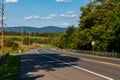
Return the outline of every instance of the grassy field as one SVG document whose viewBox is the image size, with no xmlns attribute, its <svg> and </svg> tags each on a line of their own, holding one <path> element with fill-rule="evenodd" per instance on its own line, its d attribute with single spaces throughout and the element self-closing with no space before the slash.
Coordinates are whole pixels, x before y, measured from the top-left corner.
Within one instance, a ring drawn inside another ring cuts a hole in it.
<svg viewBox="0 0 120 80">
<path fill-rule="evenodd" d="M 22 48 L 23 50 L 24 51 L 28 51 L 30 49 L 37 48 L 35 47 L 39 44 L 38 43 L 34 43 L 30 45 L 23 45 L 22 42 L 22 36 L 16 36 L 18 35 L 14 36 L 6 36 L 5 34 L 4 39 L 7 40 L 7 39 L 14 40 L 18 45 L 19 43 L 19 48 L 17 50 L 14 50 L 10 47 L 5 47 L 4 50 L 5 54 L 7 52 L 14 53 L 18 53 L 20 51 L 18 50 Z M 35 39 L 33 38 L 40 40 L 38 39 L 43 39 L 43 37 L 37 37 L 31 36 L 30 39 Z M 27 38 L 29 36 L 24 36 L 24 38 Z M 0 46 L 1 44 L 1 40 L 0 41 Z M 1 49 L 0 47 L 0 51 L 1 53 Z M 0 37 L 1 38 L 1 35 Z"/>
<path fill-rule="evenodd" d="M 28 51 L 28 50 L 36 48 L 40 48 L 40 45 L 43 43 L 44 44 L 48 42 L 49 44 L 50 39 L 49 41 L 49 37 L 42 37 L 34 36 L 30 36 L 30 40 L 34 42 L 33 43 L 29 45 L 26 45 L 22 44 L 22 36 L 12 35 L 14 36 L 5 35 L 4 37 L 4 41 L 5 40 L 9 41 L 12 40 L 19 45 L 19 48 L 15 49 L 14 49 L 11 47 L 4 46 L 4 52 L 7 53 L 5 52 L 13 53 L 17 53 L 21 50 L 19 49 L 23 49 L 24 52 Z M 52 46 L 48 45 L 45 45 L 46 48 L 50 48 Z M 28 36 L 24 36 L 24 40 L 26 37 L 28 39 Z M 1 46 L 1 40 L 0 41 L 0 48 Z M 0 54 L 1 52 L 1 47 L 0 49 Z M 0 37 L 1 38 L 1 35 Z M 29 42 L 30 41 L 28 41 L 28 42 Z"/>
<path fill-rule="evenodd" d="M 22 40 L 22 36 L 15 35 L 11 36 L 9 35 L 5 35 L 4 38 L 18 38 Z M 34 36 L 30 36 L 31 39 L 36 38 L 37 39 L 46 38 L 48 37 L 42 37 Z M 29 36 L 24 36 L 24 38 L 28 37 Z M 1 35 L 0 37 L 1 39 Z"/>
<path fill-rule="evenodd" d="M 0 64 L 0 80 L 19 80 L 20 64 L 20 57 L 21 56 L 17 55 L 12 56 L 14 55 L 10 55 L 8 58 L 1 63 Z"/>
</svg>

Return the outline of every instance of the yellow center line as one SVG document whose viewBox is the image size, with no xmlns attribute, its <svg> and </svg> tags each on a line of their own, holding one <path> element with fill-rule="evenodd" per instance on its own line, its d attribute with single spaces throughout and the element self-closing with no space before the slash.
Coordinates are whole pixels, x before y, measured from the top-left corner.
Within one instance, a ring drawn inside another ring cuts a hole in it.
<svg viewBox="0 0 120 80">
<path fill-rule="evenodd" d="M 78 57 L 82 60 L 84 60 L 94 62 L 104 64 L 115 66 L 120 67 L 120 65 L 119 64 L 115 64 L 110 62 L 106 62 L 95 60 L 94 60 L 83 58 Z"/>
<path fill-rule="evenodd" d="M 107 62 L 103 61 L 105 62 L 101 61 L 95 60 L 85 58 L 79 57 L 82 61 L 83 60 L 94 62 L 103 64 L 115 66 L 120 67 L 120 64 L 110 63 L 112 62 Z M 64 55 L 68 55 L 66 54 L 61 54 Z M 51 53 L 55 53 L 57 52 L 53 52 Z M 45 51 L 46 51 L 46 50 L 45 49 Z"/>
</svg>

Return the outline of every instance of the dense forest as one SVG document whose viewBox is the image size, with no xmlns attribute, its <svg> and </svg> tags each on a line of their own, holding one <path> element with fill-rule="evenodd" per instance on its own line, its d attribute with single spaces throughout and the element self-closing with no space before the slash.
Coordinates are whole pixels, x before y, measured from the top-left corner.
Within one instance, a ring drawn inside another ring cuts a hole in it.
<svg viewBox="0 0 120 80">
<path fill-rule="evenodd" d="M 58 37 L 54 39 L 55 45 L 60 48 L 75 49 L 86 50 L 90 50 L 92 49 L 91 42 L 94 41 L 95 43 L 94 48 L 95 46 L 95 50 L 99 51 L 103 51 L 120 52 L 120 0 L 93 0 L 95 1 L 90 1 L 87 5 L 80 8 L 80 9 L 82 12 L 79 17 L 79 27 L 77 29 L 73 26 L 69 26 L 65 33 L 62 34 Z"/>
</svg>

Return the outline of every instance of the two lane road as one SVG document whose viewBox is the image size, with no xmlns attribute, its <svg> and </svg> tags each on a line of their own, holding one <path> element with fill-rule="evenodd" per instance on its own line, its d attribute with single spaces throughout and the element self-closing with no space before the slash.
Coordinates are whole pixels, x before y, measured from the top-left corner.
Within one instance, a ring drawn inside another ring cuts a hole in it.
<svg viewBox="0 0 120 80">
<path fill-rule="evenodd" d="M 64 55 L 58 52 L 55 52 L 48 49 L 34 49 L 36 50 L 32 50 L 26 53 L 21 55 L 21 67 L 20 80 L 119 80 L 120 78 L 120 73 L 119 75 L 120 69 L 120 67 L 113 66 L 101 64 L 89 61 L 83 60 L 78 57 L 76 57 L 68 55 Z M 110 69 L 109 71 L 107 70 Z"/>
</svg>

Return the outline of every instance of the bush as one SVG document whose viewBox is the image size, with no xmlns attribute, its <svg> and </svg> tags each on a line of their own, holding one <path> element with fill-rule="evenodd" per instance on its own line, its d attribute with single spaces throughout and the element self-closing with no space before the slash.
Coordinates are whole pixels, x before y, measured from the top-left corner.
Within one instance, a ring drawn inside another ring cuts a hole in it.
<svg viewBox="0 0 120 80">
<path fill-rule="evenodd" d="M 13 43 L 12 45 L 12 49 L 16 50 L 17 48 L 18 50 L 19 46 L 17 43 Z"/>
<path fill-rule="evenodd" d="M 31 38 L 29 42 L 29 37 L 26 38 L 24 38 L 24 40 L 23 40 L 23 44 L 28 45 L 33 43 L 33 40 Z M 30 43 L 29 43 L 30 42 Z"/>
<path fill-rule="evenodd" d="M 7 39 L 4 41 L 4 45 L 7 47 L 11 47 L 14 42 L 15 41 Z"/>
</svg>

